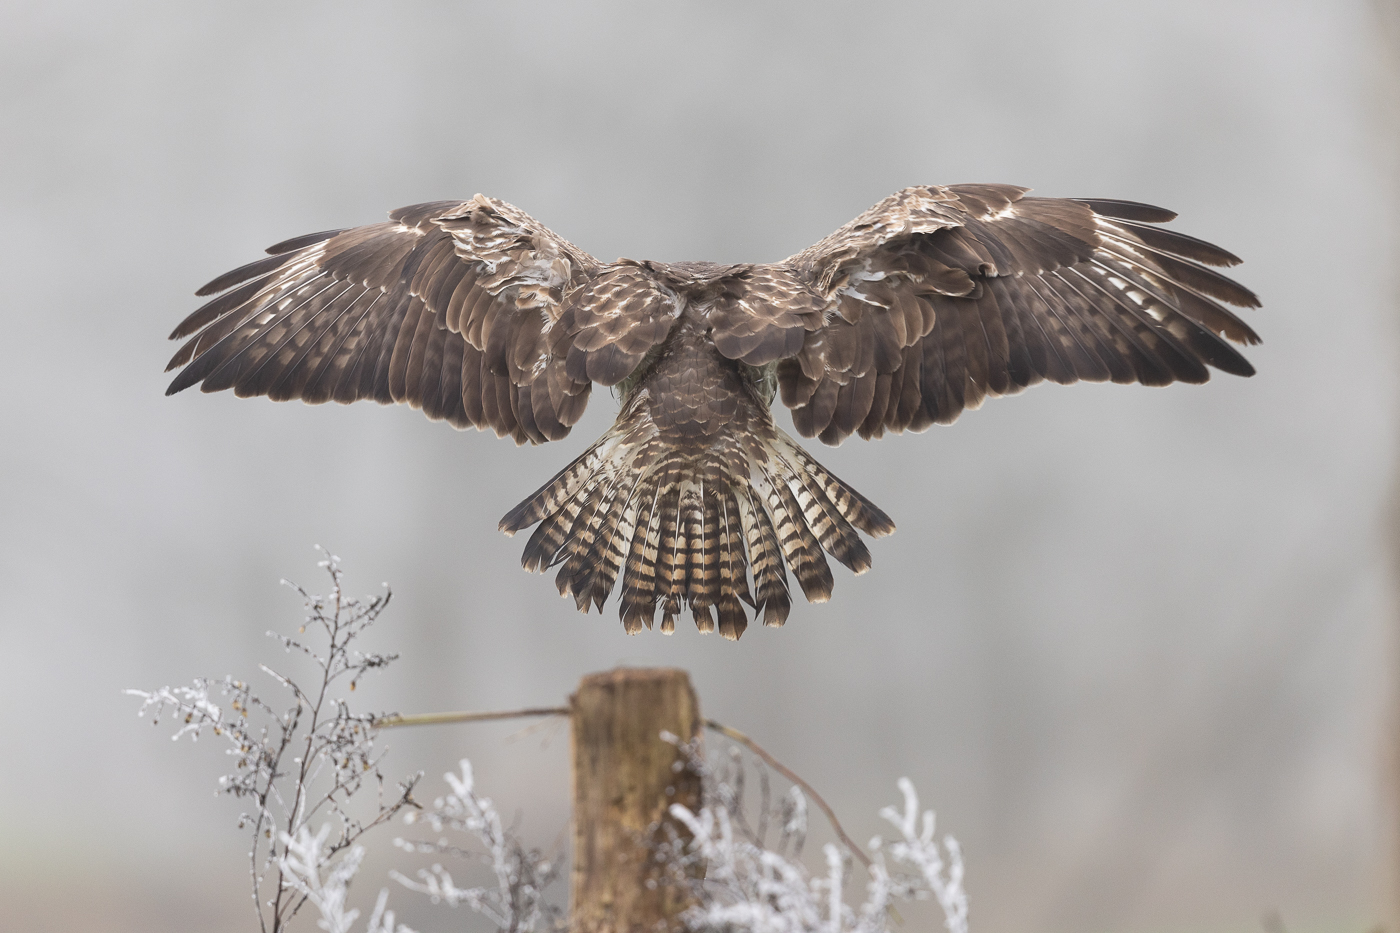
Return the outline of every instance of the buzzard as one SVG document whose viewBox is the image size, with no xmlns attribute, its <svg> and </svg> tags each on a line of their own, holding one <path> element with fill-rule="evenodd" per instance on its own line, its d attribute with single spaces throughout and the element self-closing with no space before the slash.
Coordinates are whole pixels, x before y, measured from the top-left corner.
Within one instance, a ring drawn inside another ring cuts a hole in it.
<svg viewBox="0 0 1400 933">
<path fill-rule="evenodd" d="M 722 265 L 708 262 L 599 261 L 510 204 L 488 197 L 420 204 L 393 211 L 388 222 L 295 237 L 270 247 L 269 256 L 218 277 L 197 292 L 213 298 L 176 326 L 171 339 L 187 338 L 166 369 L 182 368 L 166 394 L 192 387 L 281 400 L 406 402 L 430 417 L 536 444 L 565 437 L 582 414 L 594 383 L 614 388 L 621 401 L 617 421 L 596 443 L 501 519 L 507 535 L 538 523 L 521 559 L 529 571 L 559 565 L 557 587 L 583 611 L 603 606 L 621 572 L 620 615 L 627 633 L 651 627 L 659 609 L 663 633 L 688 606 L 699 629 L 737 639 L 749 623 L 745 604 L 767 625 L 781 625 L 790 612 L 789 569 L 809 602 L 828 600 L 834 583 L 824 551 L 859 575 L 872 565 L 860 531 L 877 538 L 895 530 L 887 514 L 823 467 L 772 420 L 771 402 L 781 396 L 799 433 L 831 445 L 953 422 L 963 410 L 1040 382 L 1203 383 L 1215 368 L 1246 377 L 1255 370 L 1228 341 L 1254 345 L 1259 337 L 1224 304 L 1256 308 L 1256 295 L 1207 266 L 1233 266 L 1238 257 L 1209 243 L 1159 226 L 1176 216 L 1163 208 L 1122 200 L 1033 198 L 1017 186 L 979 184 L 909 187 L 885 199 L 818 243 L 779 263 Z"/>
</svg>

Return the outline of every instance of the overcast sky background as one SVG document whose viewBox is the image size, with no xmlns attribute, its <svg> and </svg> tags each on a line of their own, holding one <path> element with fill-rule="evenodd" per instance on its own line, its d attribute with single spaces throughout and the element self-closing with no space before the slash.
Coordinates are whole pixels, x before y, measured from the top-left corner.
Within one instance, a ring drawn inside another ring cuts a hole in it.
<svg viewBox="0 0 1400 933">
<path fill-rule="evenodd" d="M 0 914 L 18 930 L 250 930 L 238 807 L 212 793 L 223 758 L 213 743 L 184 748 L 138 720 L 121 689 L 254 671 L 280 654 L 262 632 L 296 627 L 301 606 L 279 577 L 321 588 L 313 543 L 340 553 L 356 592 L 392 581 L 397 599 L 376 640 L 404 658 L 362 691 L 367 707 L 419 711 L 561 703 L 582 674 L 625 663 L 689 668 L 707 714 L 750 734 L 827 795 L 857 839 L 869 838 L 905 774 L 963 844 L 977 931 L 1251 931 L 1275 908 L 1292 930 L 1365 930 L 1386 915 L 1385 709 L 1394 607 L 1385 544 L 1396 435 L 1393 196 L 1377 21 L 1361 0 L 904 3 L 12 3 L 0 11 L 0 254 L 4 270 L 0 427 Z M 1045 195 L 1130 197 L 1178 210 L 1178 228 L 1244 256 L 1236 275 L 1262 296 L 1253 380 L 1221 375 L 1204 387 L 1044 386 L 925 433 L 813 452 L 899 523 L 860 579 L 838 569 L 831 603 L 797 606 L 785 629 L 751 628 L 738 645 L 688 631 L 626 637 L 613 608 L 585 618 L 517 564 L 522 541 L 499 536 L 496 520 L 606 429 L 616 405 L 603 390 L 568 440 L 532 449 L 372 405 L 312 407 L 189 393 L 165 399 L 166 333 L 196 305 L 193 289 L 293 234 L 376 221 L 398 205 L 483 192 L 516 204 L 597 257 L 771 261 L 798 251 L 901 186 L 964 181 L 1022 183 Z M 546 847 L 567 823 L 567 737 L 496 726 L 389 735 L 391 771 L 427 770 L 430 790 L 462 754 L 476 761 L 480 785 Z M 419 911 L 420 930 L 486 929 L 465 917 Z M 369 905 L 388 863 L 376 854 L 356 892 Z"/>
</svg>

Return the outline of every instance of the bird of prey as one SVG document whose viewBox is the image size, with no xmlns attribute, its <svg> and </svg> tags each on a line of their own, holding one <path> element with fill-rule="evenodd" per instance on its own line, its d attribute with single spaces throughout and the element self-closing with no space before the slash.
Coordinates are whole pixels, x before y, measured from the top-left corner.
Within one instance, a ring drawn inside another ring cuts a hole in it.
<svg viewBox="0 0 1400 933">
<path fill-rule="evenodd" d="M 688 607 L 698 627 L 736 640 L 749 624 L 745 603 L 766 625 L 781 625 L 790 612 L 789 569 L 809 602 L 826 601 L 834 585 L 824 550 L 859 575 L 872 565 L 860 531 L 877 538 L 895 530 L 887 514 L 823 467 L 772 420 L 771 405 L 780 396 L 800 434 L 831 444 L 951 423 L 963 410 L 1040 382 L 1203 383 L 1215 369 L 1247 377 L 1255 370 L 1229 342 L 1257 344 L 1256 333 L 1223 304 L 1257 308 L 1255 294 L 1209 267 L 1240 262 L 1219 246 L 1161 227 L 1174 213 L 1130 200 L 1027 198 L 1027 188 L 998 184 L 906 187 L 817 243 L 780 263 L 723 265 L 707 262 L 599 261 L 510 204 L 488 197 L 420 204 L 393 211 L 388 222 L 295 237 L 268 248 L 269 256 L 218 277 L 197 292 L 216 296 L 181 322 L 170 338 L 187 338 L 166 369 L 182 368 L 166 394 L 192 387 L 281 400 L 406 402 L 428 416 L 537 444 L 565 437 L 582 414 L 594 383 L 615 388 L 621 403 L 616 422 L 596 443 L 501 519 L 507 535 L 538 523 L 521 559 L 529 571 L 560 565 L 556 585 L 584 611 L 602 607 L 621 572 L 620 615 L 627 633 L 651 627 L 659 609 L 662 632 Z"/>
</svg>

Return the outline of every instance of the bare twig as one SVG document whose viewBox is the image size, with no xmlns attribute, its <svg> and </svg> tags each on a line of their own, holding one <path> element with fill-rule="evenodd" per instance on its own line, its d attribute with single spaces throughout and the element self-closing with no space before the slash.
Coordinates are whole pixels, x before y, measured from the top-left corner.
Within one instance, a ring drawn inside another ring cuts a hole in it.
<svg viewBox="0 0 1400 933">
<path fill-rule="evenodd" d="M 569 715 L 570 711 L 568 707 L 549 707 L 545 708 L 529 708 L 507 711 L 465 712 L 452 712 L 400 715 L 396 714 L 377 718 L 372 723 L 373 728 L 389 728 L 405 726 L 449 724 L 529 717 L 560 716 Z"/>
<path fill-rule="evenodd" d="M 706 719 L 705 726 L 745 746 L 771 767 L 803 790 L 816 804 L 826 816 L 837 835 L 852 855 L 868 869 L 871 865 L 871 860 L 864 852 L 845 832 L 831 807 L 823 799 L 806 781 L 782 764 L 747 735 L 711 719 Z"/>
</svg>

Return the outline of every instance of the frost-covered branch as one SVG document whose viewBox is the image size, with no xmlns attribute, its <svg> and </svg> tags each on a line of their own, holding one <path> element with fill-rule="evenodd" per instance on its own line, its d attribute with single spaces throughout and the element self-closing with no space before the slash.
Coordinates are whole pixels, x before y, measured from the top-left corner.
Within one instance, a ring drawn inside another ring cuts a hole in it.
<svg viewBox="0 0 1400 933">
<path fill-rule="evenodd" d="M 441 862 L 417 872 L 417 882 L 396 871 L 390 875 L 408 889 L 427 895 L 434 903 L 443 902 L 453 907 L 463 905 L 489 919 L 501 930 L 513 933 L 545 933 L 563 929 L 561 909 L 545 900 L 545 890 L 558 876 L 558 864 L 535 850 L 528 850 L 504 827 L 491 799 L 476 794 L 470 760 L 460 761 L 460 774 L 448 773 L 444 776 L 451 790 L 425 810 L 405 814 L 405 823 L 424 822 L 438 836 L 433 840 L 395 840 L 396 845 L 408 852 L 450 856 L 466 863 L 489 864 L 494 884 L 461 888 Z M 446 831 L 457 834 L 460 843 L 445 836 Z"/>
<path fill-rule="evenodd" d="M 697 813 L 676 804 L 669 811 L 687 829 L 689 837 L 668 842 L 673 882 L 690 885 L 698 905 L 682 916 L 689 931 L 705 933 L 890 933 L 892 912 L 899 903 L 933 898 L 940 904 L 949 933 L 967 933 L 968 900 L 962 887 L 963 867 L 960 849 L 951 835 L 944 838 L 941 850 L 936 837 L 933 811 L 921 812 L 912 783 L 902 778 L 898 785 L 904 796 L 903 811 L 887 806 L 880 813 L 900 834 L 888 845 L 878 836 L 868 846 L 866 898 L 859 906 L 847 903 L 844 891 L 851 878 L 848 854 L 832 844 L 823 847 L 824 873 L 814 873 L 799 857 L 805 832 L 805 798 L 798 786 L 791 787 L 779 806 L 772 803 L 765 772 L 760 770 L 760 800 L 757 818 L 751 818 L 744 809 L 744 765 L 736 748 L 714 765 L 694 762 L 694 750 L 681 746 L 692 755 L 691 767 L 700 767 L 705 781 L 704 805 Z M 775 849 L 768 848 L 764 834 L 772 824 L 782 828 Z"/>
<path fill-rule="evenodd" d="M 898 785 L 906 801 L 902 814 L 893 807 L 884 807 L 879 813 L 901 833 L 902 838 L 889 846 L 890 855 L 896 863 L 914 868 L 925 889 L 932 893 L 944 912 L 946 924 L 951 933 L 967 933 L 968 902 L 962 883 L 964 870 L 960 847 L 952 835 L 944 835 L 943 846 L 949 856 L 946 868 L 935 836 L 936 817 L 932 810 L 923 811 L 921 829 L 919 825 L 919 802 L 912 782 L 907 778 L 899 778 Z M 883 844 L 879 836 L 871 841 L 872 852 L 879 852 Z M 916 882 L 909 890 L 921 891 Z"/>
<path fill-rule="evenodd" d="M 328 555 L 320 564 L 331 578 L 331 592 L 321 597 L 289 583 L 305 601 L 306 617 L 295 637 L 269 632 L 289 652 L 309 660 L 314 674 L 302 680 L 262 665 L 262 670 L 290 697 L 280 710 L 254 693 L 248 682 L 228 676 L 220 680 L 196 679 L 191 686 L 125 691 L 143 700 L 138 714 L 156 723 L 171 717 L 178 723 L 173 739 L 211 734 L 223 739 L 234 766 L 218 780 L 223 791 L 246 801 L 250 809 L 239 818 L 239 828 L 251 830 L 250 865 L 253 898 L 261 930 L 279 933 L 305 903 L 312 902 L 322 911 L 322 924 L 331 922 L 326 898 L 349 883 L 360 857 L 354 844 L 363 834 L 408 807 L 417 807 L 411 795 L 420 774 L 389 787 L 380 769 L 383 752 L 375 746 L 374 715 L 352 712 L 347 700 L 333 689 L 342 683 L 351 691 L 365 673 L 385 667 L 397 656 L 361 652 L 353 646 L 388 606 L 390 595 L 358 598 L 344 596 L 339 558 Z M 371 787 L 377 800 L 372 810 L 350 801 Z M 313 868 L 326 877 L 315 884 L 305 872 Z M 313 818 L 322 824 L 317 835 L 309 832 Z M 354 919 L 342 906 L 337 917 Z"/>
<path fill-rule="evenodd" d="M 295 837 L 282 833 L 284 852 L 279 861 L 281 871 L 289 887 L 300 894 L 320 912 L 319 926 L 330 933 L 351 933 L 360 910 L 347 907 L 349 887 L 357 872 L 364 855 L 363 846 L 353 846 L 345 856 L 337 861 L 332 861 L 327 844 L 330 828 L 327 823 L 314 835 L 304 826 Z M 364 933 L 416 933 L 404 924 L 395 925 L 395 914 L 387 909 L 388 890 L 382 888 Z"/>
</svg>

